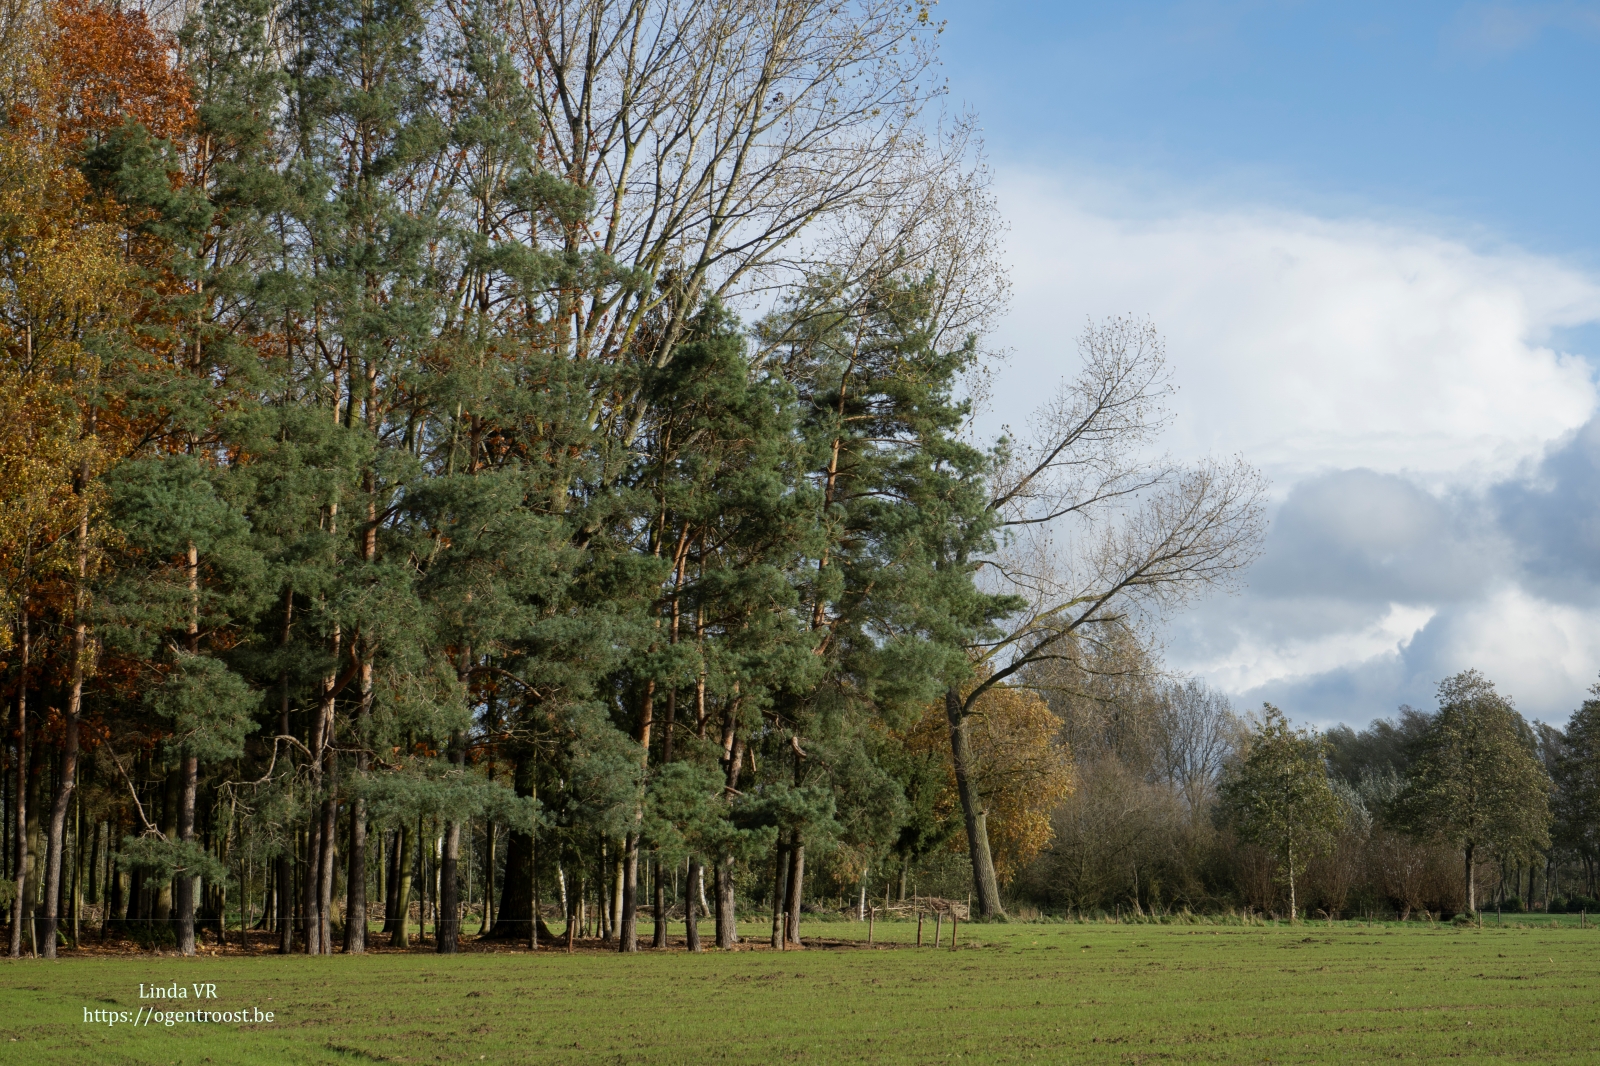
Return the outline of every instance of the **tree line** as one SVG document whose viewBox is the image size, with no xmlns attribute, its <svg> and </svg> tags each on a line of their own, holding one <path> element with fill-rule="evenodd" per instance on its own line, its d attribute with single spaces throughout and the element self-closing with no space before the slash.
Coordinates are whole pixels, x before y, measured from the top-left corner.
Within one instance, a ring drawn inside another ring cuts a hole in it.
<svg viewBox="0 0 1600 1066">
<path fill-rule="evenodd" d="M 1071 784 L 1069 750 L 1038 677 L 1057 669 L 1100 684 L 1102 660 L 1202 590 L 1234 581 L 1257 551 L 1264 486 L 1240 459 L 1177 464 L 1154 453 L 1172 384 L 1159 337 L 1147 323 L 1115 318 L 1081 332 L 1078 369 L 1021 430 L 979 441 L 971 417 L 993 357 L 983 338 L 1005 299 L 997 220 L 971 119 L 939 112 L 935 22 L 926 3 L 800 0 L 234 0 L 143 9 L 93 0 L 11 0 L 0 8 L 0 598 L 6 703 L 4 834 L 11 953 L 54 954 L 92 901 L 106 934 L 170 938 L 183 954 L 238 921 L 273 932 L 283 952 L 365 951 L 378 914 L 392 944 L 410 943 L 418 897 L 439 952 L 457 951 L 469 900 L 480 936 L 539 943 L 552 915 L 636 951 L 642 911 L 662 945 L 670 910 L 697 950 L 701 917 L 728 948 L 769 908 L 773 944 L 797 940 L 805 901 L 865 895 L 959 851 L 978 915 L 1004 916 L 1003 888 L 1041 855 Z"/>
<path fill-rule="evenodd" d="M 1253 716 L 1237 715 L 1226 699 L 1196 682 L 1149 684 L 1136 647 L 1121 651 L 1122 672 L 1104 668 L 1090 685 L 1059 677 L 1047 691 L 1076 757 L 1076 790 L 1055 810 L 1053 838 L 1015 886 L 1019 895 L 1046 909 L 1086 913 L 1244 910 L 1285 917 L 1397 917 L 1597 909 L 1595 827 L 1600 821 L 1594 782 L 1600 756 L 1595 740 L 1600 684 L 1563 728 L 1526 720 L 1483 674 L 1468 669 L 1441 682 L 1433 712 L 1407 707 L 1358 731 L 1342 724 L 1324 733 L 1293 727 L 1284 712 L 1268 704 Z"/>
</svg>

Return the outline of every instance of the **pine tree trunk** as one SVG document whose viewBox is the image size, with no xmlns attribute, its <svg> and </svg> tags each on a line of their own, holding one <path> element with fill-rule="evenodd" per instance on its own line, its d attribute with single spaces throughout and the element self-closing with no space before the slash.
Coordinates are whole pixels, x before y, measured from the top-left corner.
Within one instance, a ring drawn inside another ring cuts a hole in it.
<svg viewBox="0 0 1600 1066">
<path fill-rule="evenodd" d="M 460 822 L 450 821 L 445 823 L 442 853 L 439 868 L 440 885 L 436 903 L 436 952 L 442 954 L 452 954 L 458 951 L 460 913 L 458 874 L 461 829 Z"/>
<path fill-rule="evenodd" d="M 276 918 L 279 941 L 278 953 L 286 955 L 293 952 L 294 863 L 292 835 L 289 850 L 277 856 L 274 892 L 277 911 Z M 289 673 L 284 670 L 280 675 L 280 708 L 278 728 L 279 736 L 287 738 L 291 735 L 290 710 L 291 706 Z M 285 588 L 284 593 L 283 625 L 280 636 L 280 649 L 288 646 L 292 635 L 293 597 L 292 590 Z M 288 742 L 274 739 L 274 755 L 278 750 L 278 744 Z M 292 748 L 286 757 L 292 760 Z"/>
<path fill-rule="evenodd" d="M 701 951 L 697 922 L 697 913 L 698 901 L 696 897 L 695 887 L 701 875 L 702 866 L 697 858 L 691 858 L 688 863 L 684 899 L 684 909 L 686 929 L 686 941 L 689 952 L 697 953 Z"/>
<path fill-rule="evenodd" d="M 389 876 L 392 866 L 388 842 L 389 838 L 387 831 L 379 830 L 376 835 L 377 851 L 375 870 L 377 882 L 376 895 L 380 903 L 384 924 L 381 931 L 388 932 L 389 898 L 388 894 Z M 369 851 L 373 838 L 373 827 L 369 825 L 366 834 Z M 370 921 L 370 907 L 367 914 Z"/>
<path fill-rule="evenodd" d="M 178 951 L 184 956 L 195 955 L 195 920 L 197 876 L 181 871 L 174 879 Z M 195 839 L 195 811 L 197 796 L 198 760 L 194 755 L 187 754 L 182 757 L 180 767 L 180 797 L 178 815 L 178 839 L 187 844 L 192 844 Z"/>
<path fill-rule="evenodd" d="M 287 955 L 293 952 L 293 855 L 284 852 L 276 858 L 275 868 L 274 901 L 276 909 L 275 919 L 279 938 L 279 953 Z"/>
<path fill-rule="evenodd" d="M 103 912 L 101 939 L 105 940 L 111 922 L 122 920 L 124 900 L 122 876 L 109 852 L 108 848 L 107 868 L 104 893 L 107 899 Z"/>
<path fill-rule="evenodd" d="M 513 829 L 508 832 L 505 869 L 494 932 L 495 939 L 527 941 L 532 934 L 533 894 L 532 873 L 533 841 L 531 836 Z M 518 797 L 534 795 L 535 769 L 532 752 L 526 749 L 518 749 L 513 752 L 513 790 Z"/>
<path fill-rule="evenodd" d="M 102 838 L 103 822 L 98 820 L 94 824 L 94 829 L 90 848 L 87 875 L 87 888 L 86 899 L 91 906 L 102 903 L 101 894 L 104 885 L 99 876 L 99 869 Z"/>
<path fill-rule="evenodd" d="M 654 926 L 652 943 L 655 948 L 665 948 L 667 944 L 667 909 L 665 888 L 661 874 L 661 866 L 659 860 L 652 860 Z"/>
<path fill-rule="evenodd" d="M 358 795 L 350 802 L 349 827 L 350 848 L 348 857 L 344 949 L 346 954 L 361 954 L 365 952 L 367 929 L 367 875 L 366 868 L 367 846 L 367 829 L 364 797 Z"/>
<path fill-rule="evenodd" d="M 600 878 L 597 882 L 597 908 L 605 915 L 609 915 L 612 922 L 610 936 L 615 937 L 619 934 L 623 904 L 625 869 L 625 841 L 618 841 L 618 847 L 609 853 L 616 857 L 608 876 L 606 870 L 602 869 Z M 602 901 L 599 896 L 608 884 L 610 889 L 610 896 Z"/>
<path fill-rule="evenodd" d="M 718 949 L 731 950 L 738 941 L 735 908 L 735 887 L 733 881 L 733 859 L 723 855 L 717 859 L 714 874 L 714 888 L 716 900 L 715 930 Z M 730 797 L 736 794 L 745 754 L 746 741 L 743 733 L 732 727 L 725 770 L 726 781 L 725 796 Z M 699 699 L 703 703 L 703 682 Z M 730 725 L 732 722 L 732 708 L 730 708 Z M 700 731 L 703 736 L 703 725 Z"/>
<path fill-rule="evenodd" d="M 486 832 L 484 893 L 483 906 L 483 921 L 480 933 L 480 937 L 486 937 L 492 933 L 494 928 L 494 887 L 496 852 L 496 828 L 493 820 L 486 820 L 485 827 Z"/>
<path fill-rule="evenodd" d="M 384 863 L 386 874 L 384 921 L 382 934 L 392 936 L 399 927 L 400 921 L 397 902 L 400 879 L 400 859 L 402 830 L 394 830 L 388 849 L 388 856 Z"/>
<path fill-rule="evenodd" d="M 350 805 L 350 821 L 344 947 L 346 954 L 365 953 L 367 930 L 367 820 L 365 800 L 358 790 Z M 358 785 L 368 770 L 367 744 L 374 694 L 371 658 L 364 650 L 360 670 L 360 706 L 357 722 L 356 764 L 355 768 Z"/>
<path fill-rule="evenodd" d="M 318 908 L 322 849 L 321 832 L 322 820 L 320 806 L 314 804 L 305 837 L 304 865 L 300 917 L 304 950 L 307 955 L 321 954 Z M 321 727 L 321 714 L 313 740 L 309 792 L 314 797 L 320 796 L 322 790 Z"/>
<path fill-rule="evenodd" d="M 1004 918 L 1005 914 L 1000 898 L 986 826 L 986 812 L 972 780 L 973 761 L 968 732 L 968 721 L 959 692 L 953 687 L 946 692 L 945 702 L 951 742 L 954 771 L 967 834 L 974 889 L 979 915 L 986 918 Z"/>
<path fill-rule="evenodd" d="M 805 851 L 804 844 L 798 829 L 794 835 L 794 841 L 790 853 L 790 870 L 788 879 L 787 934 L 789 942 L 801 946 L 800 923 L 804 881 Z"/>
<path fill-rule="evenodd" d="M 596 918 L 599 938 L 603 944 L 609 944 L 615 939 L 620 925 L 621 905 L 620 899 L 623 874 L 619 847 L 614 853 L 608 849 L 606 840 L 602 837 L 599 842 L 595 884 L 596 888 Z M 612 853 L 618 856 L 614 881 L 611 877 L 607 859 Z M 615 899 L 610 890 L 615 889 Z"/>
<path fill-rule="evenodd" d="M 168 840 L 177 840 L 179 810 L 181 803 L 181 786 L 182 770 L 181 765 L 169 769 L 164 779 L 161 822 L 160 827 L 162 835 Z M 155 922 L 171 925 L 173 919 L 174 879 L 162 881 L 156 889 L 153 910 L 151 916 Z"/>
<path fill-rule="evenodd" d="M 637 835 L 631 831 L 625 838 L 622 895 L 623 908 L 618 948 L 620 952 L 631 953 L 638 951 L 637 934 L 637 912 L 639 857 L 639 844 Z"/>
<path fill-rule="evenodd" d="M 318 890 L 318 906 L 319 941 L 321 954 L 332 954 L 331 919 L 333 888 L 337 858 L 338 767 L 336 754 L 331 745 L 331 736 L 330 743 L 325 750 L 325 765 L 324 774 L 328 793 L 323 802 L 321 839 L 322 843 Z"/>
<path fill-rule="evenodd" d="M 409 947 L 408 925 L 409 908 L 413 877 L 412 870 L 415 857 L 415 840 L 412 829 L 408 823 L 401 826 L 399 833 L 397 871 L 393 878 L 395 905 L 395 923 L 392 934 L 392 946 L 399 948 Z"/>
<path fill-rule="evenodd" d="M 639 840 L 636 828 L 627 834 L 624 840 L 622 901 L 623 909 L 618 948 L 620 952 L 631 953 L 638 951 L 637 927 L 639 856 Z M 644 767 L 647 768 L 653 727 L 655 682 L 653 678 L 645 683 L 640 707 L 637 740 L 640 745 Z M 637 801 L 633 817 L 634 826 L 638 825 L 643 815 L 643 797 L 641 793 Z"/>
<path fill-rule="evenodd" d="M 777 846 L 774 864 L 771 947 L 782 951 L 786 939 L 784 926 L 785 918 L 784 904 L 787 896 L 787 881 L 789 873 L 788 848 L 787 841 L 780 835 Z"/>
<path fill-rule="evenodd" d="M 718 861 L 714 871 L 715 917 L 715 931 L 717 948 L 730 951 L 739 941 L 736 930 L 735 891 L 731 858 L 725 858 Z"/>
</svg>

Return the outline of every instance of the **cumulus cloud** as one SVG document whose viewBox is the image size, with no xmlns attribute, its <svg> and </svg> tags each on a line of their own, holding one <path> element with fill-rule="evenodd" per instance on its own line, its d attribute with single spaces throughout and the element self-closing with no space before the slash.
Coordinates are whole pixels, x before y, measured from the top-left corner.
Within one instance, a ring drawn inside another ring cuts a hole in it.
<svg viewBox="0 0 1600 1066">
<path fill-rule="evenodd" d="M 1071 370 L 1074 338 L 1085 319 L 1126 312 L 1150 316 L 1167 337 L 1182 388 L 1177 444 L 1186 451 L 1242 451 L 1284 484 L 1321 470 L 1363 467 L 1436 481 L 1490 480 L 1506 476 L 1555 437 L 1579 427 L 1595 408 L 1596 390 L 1588 363 L 1544 345 L 1551 331 L 1600 319 L 1600 283 L 1565 265 L 1518 253 L 1490 254 L 1423 232 L 1359 221 L 1338 222 L 1279 212 L 1180 210 L 1152 219 L 1090 205 L 1068 186 L 1035 177 L 1003 180 L 999 198 L 1010 221 L 1015 308 L 1001 337 L 1017 354 L 995 397 L 1000 411 L 1025 410 L 1039 383 Z"/>
<path fill-rule="evenodd" d="M 1490 495 L 1501 524 L 1514 539 L 1526 581 L 1544 596 L 1560 602 L 1594 603 L 1600 582 L 1600 419 L 1594 419 L 1548 450 L 1539 463 L 1524 476 L 1496 486 Z"/>
<path fill-rule="evenodd" d="M 1065 183 L 1032 176 L 1003 181 L 1000 200 L 1010 220 L 1015 302 L 1003 339 L 1015 354 L 993 392 L 996 419 L 1018 424 L 1043 390 L 1075 367 L 1073 340 L 1085 319 L 1126 312 L 1151 318 L 1164 334 L 1181 394 L 1170 444 L 1179 455 L 1241 453 L 1273 477 L 1276 503 L 1263 557 L 1240 596 L 1216 598 L 1173 622 L 1166 639 L 1170 661 L 1249 702 L 1267 698 L 1312 721 L 1363 723 L 1406 702 L 1428 707 L 1438 679 L 1470 666 L 1485 670 L 1531 714 L 1560 721 L 1600 669 L 1600 435 L 1594 367 L 1583 355 L 1559 350 L 1552 339 L 1600 321 L 1600 280 L 1571 265 L 1515 250 L 1481 248 L 1420 228 L 1256 210 L 1184 208 L 1145 213 Z"/>
</svg>

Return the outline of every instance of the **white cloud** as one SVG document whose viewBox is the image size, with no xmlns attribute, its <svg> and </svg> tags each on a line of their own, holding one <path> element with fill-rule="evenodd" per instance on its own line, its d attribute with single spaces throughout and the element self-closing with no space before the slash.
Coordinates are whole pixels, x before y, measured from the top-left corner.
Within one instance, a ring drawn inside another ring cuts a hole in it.
<svg viewBox="0 0 1600 1066">
<path fill-rule="evenodd" d="M 1077 363 L 1073 341 L 1086 319 L 1121 313 L 1150 316 L 1165 335 L 1181 389 L 1175 445 L 1188 452 L 1242 452 L 1283 483 L 1314 471 L 1357 467 L 1411 473 L 1431 483 L 1502 478 L 1550 441 L 1582 424 L 1596 405 L 1596 391 L 1589 365 L 1538 343 L 1550 330 L 1600 319 L 1600 283 L 1561 263 L 1519 253 L 1486 253 L 1426 233 L 1367 222 L 1337 222 L 1278 212 L 1189 210 L 1143 220 L 1093 206 L 1069 187 L 1032 176 L 1001 181 L 1001 206 L 1013 225 L 1009 241 L 1015 291 L 1014 309 L 1001 338 L 1016 353 L 995 394 L 996 414 L 1016 423 L 1046 381 L 1070 374 Z"/>
<path fill-rule="evenodd" d="M 1434 608 L 1390 603 L 1382 616 L 1364 627 L 1303 640 L 1283 634 L 1245 632 L 1225 656 L 1215 661 L 1197 665 L 1194 672 L 1219 688 L 1236 693 L 1255 689 L 1277 682 L 1297 680 L 1382 657 L 1394 657 L 1400 655 L 1436 614 Z"/>
<path fill-rule="evenodd" d="M 1033 405 L 1077 365 L 1074 342 L 1086 319 L 1122 313 L 1151 318 L 1164 335 L 1180 392 L 1170 446 L 1179 456 L 1240 453 L 1267 471 L 1282 507 L 1253 591 L 1203 605 L 1168 633 L 1172 663 L 1227 691 L 1295 701 L 1289 712 L 1362 723 L 1406 701 L 1429 706 L 1436 681 L 1467 666 L 1484 670 L 1530 714 L 1562 719 L 1600 669 L 1600 611 L 1556 604 L 1530 589 L 1522 545 L 1489 499 L 1536 476 L 1541 458 L 1576 438 L 1600 400 L 1591 363 L 1546 343 L 1558 331 L 1600 321 L 1600 280 L 1564 262 L 1512 250 L 1488 250 L 1414 227 L 1242 208 L 1143 208 L 1072 183 L 1013 172 L 997 190 L 1009 221 L 1014 304 L 1000 339 L 1014 354 L 993 390 L 993 421 L 1021 424 Z M 1568 485 L 1561 513 L 1583 509 Z M 1576 464 L 1570 477 L 1590 478 L 1590 466 Z"/>
<path fill-rule="evenodd" d="M 1505 693 L 1513 696 L 1527 714 L 1559 719 L 1575 708 L 1583 692 L 1595 682 L 1600 663 L 1600 611 L 1547 601 L 1512 585 L 1470 606 L 1451 620 L 1440 641 L 1455 665 L 1439 675 L 1470 667 L 1480 669 Z"/>
</svg>

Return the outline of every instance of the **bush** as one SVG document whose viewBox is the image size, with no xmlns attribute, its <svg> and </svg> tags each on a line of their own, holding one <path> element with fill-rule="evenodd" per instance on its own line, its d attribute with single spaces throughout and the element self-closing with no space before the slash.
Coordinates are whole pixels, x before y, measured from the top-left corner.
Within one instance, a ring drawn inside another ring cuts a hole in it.
<svg viewBox="0 0 1600 1066">
<path fill-rule="evenodd" d="M 1575 895 L 1565 899 L 1565 913 L 1578 913 L 1582 912 L 1591 913 L 1600 912 L 1600 901 L 1591 896 Z"/>
<path fill-rule="evenodd" d="M 1506 898 L 1500 903 L 1500 909 L 1505 912 L 1514 913 L 1524 913 L 1527 909 L 1525 904 L 1519 896 L 1514 895 Z"/>
</svg>

